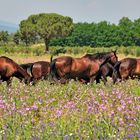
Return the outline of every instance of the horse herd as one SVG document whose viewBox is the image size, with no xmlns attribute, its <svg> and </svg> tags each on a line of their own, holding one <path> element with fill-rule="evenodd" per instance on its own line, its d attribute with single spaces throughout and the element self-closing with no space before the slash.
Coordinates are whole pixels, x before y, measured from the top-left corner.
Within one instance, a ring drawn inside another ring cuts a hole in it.
<svg viewBox="0 0 140 140">
<path fill-rule="evenodd" d="M 111 51 L 109 52 L 104 52 L 92 54 L 87 54 L 79 58 L 75 58 L 70 56 L 63 56 L 53 59 L 51 56 L 50 62 L 44 61 L 40 61 L 32 63 L 22 64 L 17 64 L 16 62 L 9 58 L 5 56 L 1 56 L 0 59 L 0 82 L 4 82 L 5 81 L 7 82 L 7 86 L 11 86 L 12 77 L 16 77 L 22 81 L 26 84 L 30 83 L 35 84 L 38 80 L 43 79 L 50 79 L 55 82 L 63 83 L 63 84 L 67 82 L 68 80 L 72 79 L 80 81 L 83 83 L 91 83 L 95 81 L 99 84 L 101 78 L 105 84 L 107 81 L 107 76 L 113 77 L 112 78 L 115 84 L 118 79 L 125 80 L 129 78 L 129 77 L 134 78 L 139 78 L 140 76 L 140 59 L 130 58 L 125 58 L 119 61 L 115 51 Z"/>
</svg>

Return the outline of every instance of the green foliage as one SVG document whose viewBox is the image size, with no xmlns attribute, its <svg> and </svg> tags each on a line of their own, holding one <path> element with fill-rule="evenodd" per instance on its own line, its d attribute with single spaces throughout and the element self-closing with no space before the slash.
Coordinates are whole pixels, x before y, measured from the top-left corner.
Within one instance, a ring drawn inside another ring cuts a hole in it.
<svg viewBox="0 0 140 140">
<path fill-rule="evenodd" d="M 89 46 L 85 46 L 81 47 L 79 46 L 71 47 L 51 46 L 49 51 L 48 54 L 52 55 L 63 55 L 61 54 L 74 55 L 79 56 L 83 55 L 87 53 L 90 53 L 105 52 L 118 49 L 117 50 L 117 54 L 119 55 L 122 54 L 126 56 L 130 55 L 134 57 L 139 57 L 140 55 L 140 47 L 136 46 L 132 46 L 124 47 L 123 46 L 119 47 L 113 46 L 115 47 L 98 47 L 94 48 Z M 41 56 L 45 54 L 44 49 L 44 45 L 37 45 L 37 47 L 32 46 L 26 46 L 20 45 L 16 46 L 12 45 L 5 45 L 0 47 L 0 55 L 6 54 L 13 55 L 30 55 Z"/>
<path fill-rule="evenodd" d="M 66 53 L 66 48 L 60 47 L 56 47 L 51 51 L 49 52 L 53 55 L 59 55 L 60 53 L 64 53 L 62 54 Z"/>
<path fill-rule="evenodd" d="M 0 45 L 4 45 L 4 44 L 8 43 L 9 37 L 9 35 L 7 31 L 0 31 Z"/>
<path fill-rule="evenodd" d="M 46 47 L 46 51 L 48 51 L 48 46 L 51 39 L 60 37 L 64 37 L 68 35 L 72 30 L 73 28 L 72 19 L 70 17 L 66 17 L 56 14 L 52 13 L 50 14 L 40 13 L 42 14 L 33 15 L 29 16 L 28 19 L 21 21 L 20 25 L 20 29 L 22 37 L 23 37 L 22 40 L 24 40 L 27 45 L 28 43 L 32 41 L 39 37 L 40 38 L 42 38 L 45 42 Z"/>
<path fill-rule="evenodd" d="M 13 38 L 13 42 L 17 45 L 19 45 L 21 39 L 21 35 L 19 31 L 18 30 L 15 34 L 14 32 Z"/>
<path fill-rule="evenodd" d="M 78 23 L 74 25 L 74 29 L 73 31 L 68 37 L 60 39 L 55 39 L 50 42 L 50 45 L 55 46 L 53 45 L 70 46 L 82 46 L 101 47 L 122 46 L 140 46 L 140 19 L 139 19 L 132 21 L 128 18 L 127 17 L 123 17 L 122 20 L 121 18 L 118 25 L 112 24 L 106 21 L 102 21 L 98 23 Z"/>
<path fill-rule="evenodd" d="M 42 43 L 44 40 L 46 48 L 46 51 L 48 51 L 48 46 L 59 46 L 64 47 L 68 46 L 72 47 L 79 46 L 77 47 L 89 46 L 94 48 L 95 47 L 105 47 L 120 46 L 118 47 L 125 46 L 125 47 L 132 46 L 140 46 L 140 18 L 136 19 L 137 20 L 132 21 L 127 17 L 123 17 L 120 19 L 118 24 L 112 24 L 106 21 L 102 21 L 98 23 L 85 23 L 87 22 L 81 23 L 76 23 L 73 25 L 72 19 L 69 17 L 64 17 L 64 16 L 52 13 L 48 14 L 42 13 L 40 14 L 32 15 L 30 16 L 26 19 L 21 21 L 20 24 L 20 30 L 16 33 L 13 35 L 13 39 L 12 40 L 18 45 L 19 43 L 23 43 L 28 46 L 32 44 Z M 1 32 L 0 35 L 0 43 L 1 45 L 5 44 L 9 41 L 9 37 L 7 41 L 7 33 L 5 32 Z M 125 54 L 127 55 L 127 51 L 126 50 Z"/>
</svg>

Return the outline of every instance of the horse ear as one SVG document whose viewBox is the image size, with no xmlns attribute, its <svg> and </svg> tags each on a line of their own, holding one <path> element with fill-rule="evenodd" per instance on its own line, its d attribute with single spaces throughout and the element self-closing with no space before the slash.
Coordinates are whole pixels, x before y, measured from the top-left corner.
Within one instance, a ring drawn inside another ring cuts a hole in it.
<svg viewBox="0 0 140 140">
<path fill-rule="evenodd" d="M 114 52 L 116 55 L 117 49 L 117 48 L 113 51 L 111 52 Z"/>
</svg>

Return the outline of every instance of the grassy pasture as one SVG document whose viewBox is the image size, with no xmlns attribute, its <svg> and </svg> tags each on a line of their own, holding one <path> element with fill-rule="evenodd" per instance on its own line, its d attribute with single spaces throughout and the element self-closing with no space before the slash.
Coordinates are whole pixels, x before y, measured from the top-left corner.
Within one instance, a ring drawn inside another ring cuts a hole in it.
<svg viewBox="0 0 140 140">
<path fill-rule="evenodd" d="M 99 140 L 113 140 L 132 139 L 136 140 L 140 139 L 140 82 L 137 80 L 130 80 L 113 85 L 110 78 L 106 86 L 102 82 L 99 84 L 92 83 L 94 84 L 85 85 L 75 81 L 71 81 L 64 85 L 58 84 L 50 85 L 50 81 L 40 81 L 34 86 L 29 86 L 25 85 L 14 78 L 12 84 L 12 88 L 8 89 L 6 87 L 6 83 L 2 83 L 0 86 L 0 139 L 11 140 L 15 139 L 16 140 L 28 139 L 41 140 L 55 140 Z M 4 54 L 14 60 L 18 63 L 23 63 L 32 62 L 40 60 L 50 60 L 50 54 L 42 55 L 39 56 L 30 54 L 23 54 L 17 53 L 16 55 L 11 53 L 12 54 Z M 125 54 L 120 54 L 119 59 L 125 58 Z M 71 55 L 78 57 L 81 55 L 75 55 Z"/>
<path fill-rule="evenodd" d="M 71 81 L 65 85 L 56 84 L 52 85 L 47 81 L 40 81 L 37 85 L 33 86 L 27 86 L 22 83 L 19 83 L 18 79 L 13 79 L 13 87 L 7 91 L 6 87 L 6 83 L 0 84 L 0 139 L 56 139 L 60 140 L 75 139 L 89 140 L 96 139 L 110 139 L 114 140 L 123 139 L 140 139 L 140 82 L 136 80 L 129 80 L 126 82 L 118 83 L 115 85 L 111 85 L 111 79 L 105 87 L 102 83 L 98 85 L 94 83 L 90 85 L 84 85 L 78 82 Z"/>
</svg>

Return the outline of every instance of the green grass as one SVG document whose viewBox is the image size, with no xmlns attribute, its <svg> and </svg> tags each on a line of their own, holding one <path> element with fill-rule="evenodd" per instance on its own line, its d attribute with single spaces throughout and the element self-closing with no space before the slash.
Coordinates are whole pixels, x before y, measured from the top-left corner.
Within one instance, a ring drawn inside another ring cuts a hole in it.
<svg viewBox="0 0 140 140">
<path fill-rule="evenodd" d="M 117 54 L 120 55 L 128 56 L 139 57 L 140 55 L 140 47 L 136 46 L 132 46 L 124 47 L 123 46 L 119 47 L 115 46 L 111 47 L 101 47 L 93 48 L 89 46 L 79 47 L 80 46 L 68 47 L 54 46 L 50 46 L 49 49 L 49 53 L 48 51 L 47 55 L 52 55 L 52 54 L 56 55 L 56 56 L 60 54 L 60 55 L 69 54 L 67 55 L 77 56 L 82 55 L 88 53 L 106 52 L 109 51 L 118 49 L 117 50 Z M 4 55 L 3 54 L 11 56 L 16 54 L 17 55 L 21 57 L 26 56 L 24 57 L 31 56 L 39 56 L 46 55 L 45 51 L 45 47 L 44 44 L 38 44 L 30 46 L 26 46 L 20 45 L 21 46 L 10 45 L 0 46 L 0 55 Z"/>
<path fill-rule="evenodd" d="M 42 81 L 38 82 L 36 86 L 27 86 L 20 82 L 16 79 L 14 79 L 12 88 L 7 90 L 6 87 L 6 83 L 0 84 L 0 133 L 1 139 L 55 139 L 59 140 L 64 139 L 78 139 L 86 140 L 101 139 L 109 139 L 113 140 L 124 139 L 140 139 L 140 94 L 139 89 L 140 83 L 136 80 L 129 80 L 125 82 L 119 83 L 113 86 L 110 80 L 105 87 L 102 82 L 101 84 L 95 84 L 85 85 L 75 81 L 71 81 L 65 85 L 57 84 L 52 85 L 47 81 Z"/>
<path fill-rule="evenodd" d="M 109 80 L 106 86 L 103 83 L 99 84 L 95 84 L 95 83 L 87 85 L 82 84 L 79 82 L 71 81 L 65 85 L 57 84 L 51 85 L 49 81 L 40 81 L 34 86 L 27 86 L 20 82 L 14 78 L 12 84 L 12 88 L 8 89 L 6 87 L 6 83 L 2 83 L 0 86 L 0 140 L 3 139 L 13 140 L 14 139 L 18 140 L 27 139 L 33 139 L 37 140 L 41 139 L 54 140 L 54 139 L 61 140 L 92 140 L 97 139 L 101 140 L 105 139 L 110 140 L 134 139 L 135 140 L 140 139 L 140 82 L 137 80 L 128 80 L 125 82 L 115 83 L 117 84 L 113 85 L 111 80 Z M 11 52 L 13 48 L 11 47 L 6 53 L 1 47 L 0 54 L 5 55 L 13 59 L 18 63 L 23 63 L 32 62 L 40 60 L 49 60 L 51 53 L 46 54 L 42 54 L 43 50 L 42 46 L 34 46 L 29 49 L 28 53 L 24 50 L 28 49 L 23 46 L 22 45 L 20 49 L 16 46 L 12 46 L 15 47 L 13 52 Z M 92 48 L 88 47 L 80 48 L 77 53 L 78 48 L 71 48 L 67 47 L 67 55 L 71 55 L 75 57 L 79 57 L 85 53 L 93 53 L 97 52 L 114 50 L 114 47 L 110 48 Z M 125 55 L 135 56 L 135 47 L 130 48 L 126 48 L 122 47 L 124 49 L 119 48 L 118 51 L 120 57 L 123 53 L 125 49 L 131 49 L 131 51 L 127 50 Z M 50 52 L 58 48 L 50 48 Z M 42 50 L 38 54 L 38 48 Z"/>
</svg>

